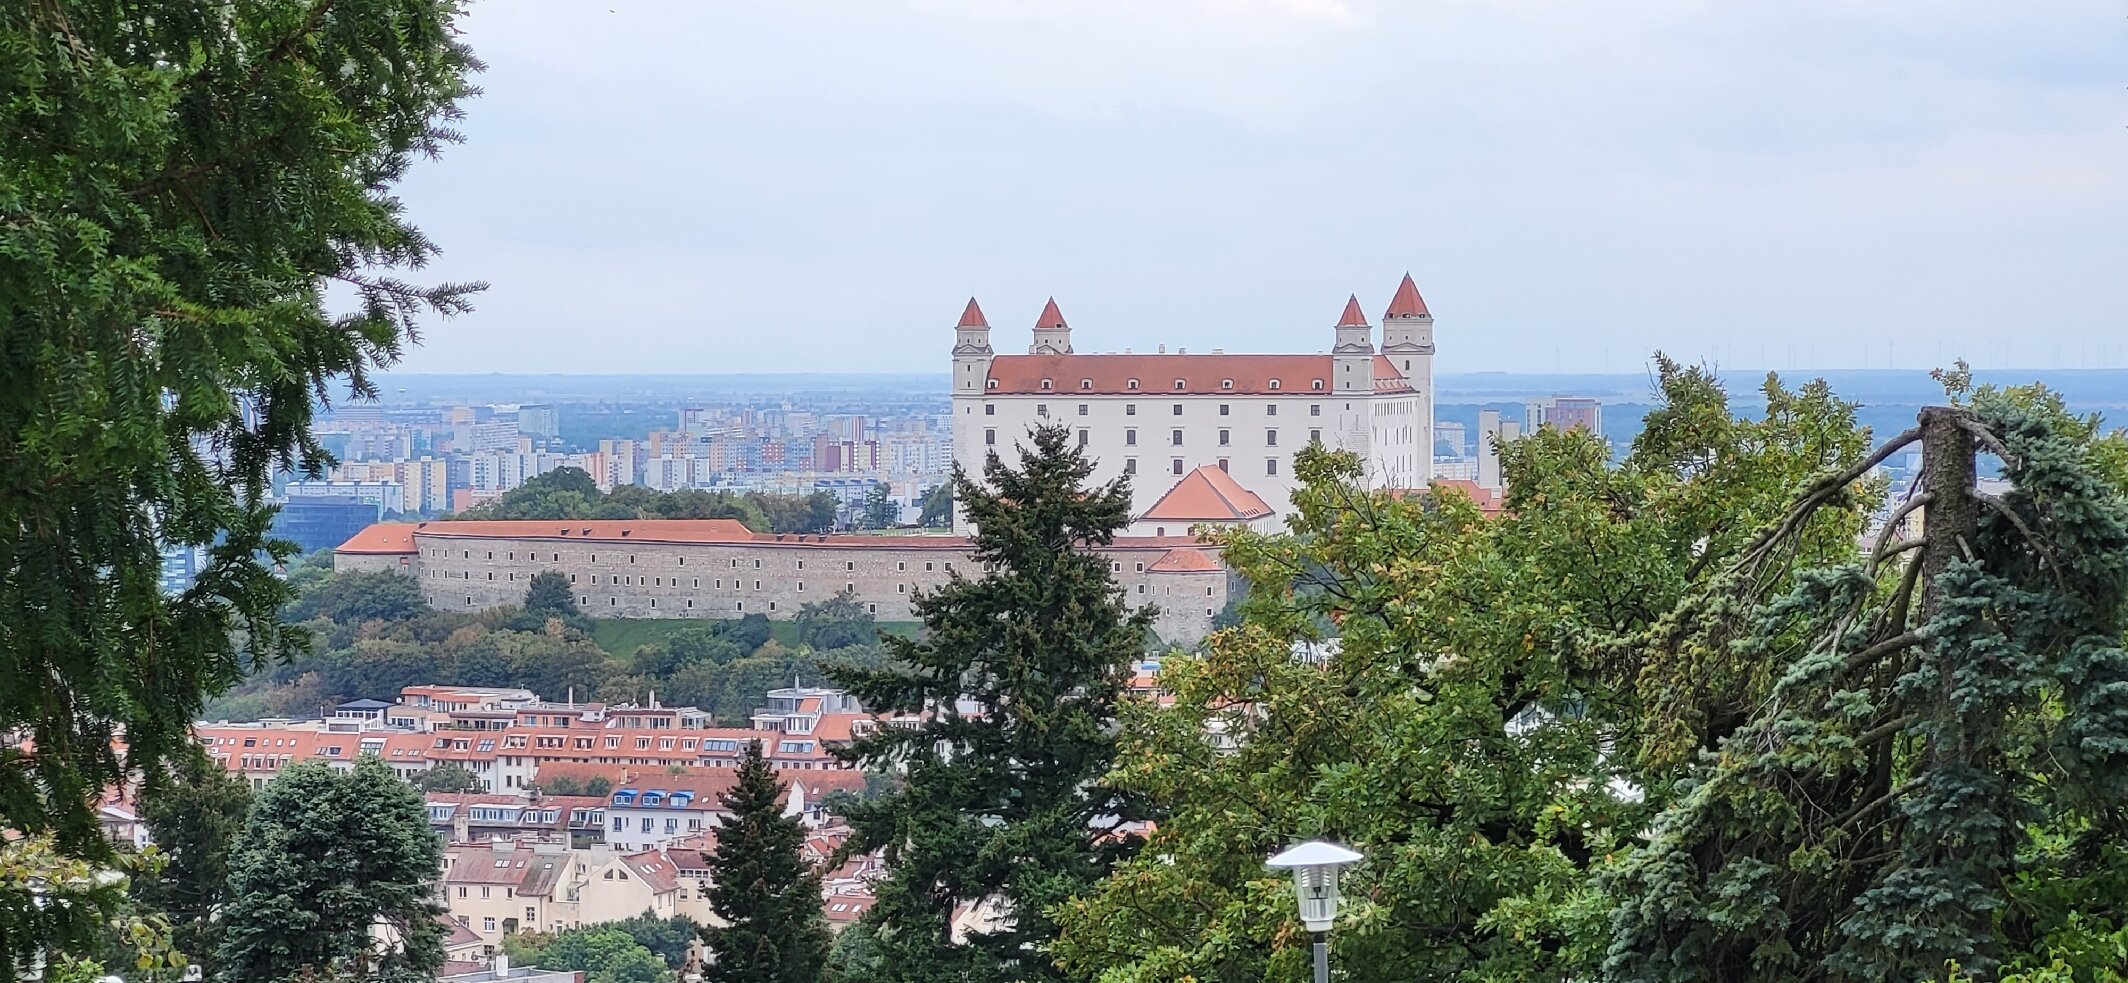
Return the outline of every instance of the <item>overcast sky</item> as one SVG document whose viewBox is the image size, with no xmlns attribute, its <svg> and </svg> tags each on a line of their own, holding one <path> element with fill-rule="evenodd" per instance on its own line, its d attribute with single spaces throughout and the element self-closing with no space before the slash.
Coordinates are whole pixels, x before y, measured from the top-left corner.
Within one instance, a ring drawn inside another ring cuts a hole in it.
<svg viewBox="0 0 2128 983">
<path fill-rule="evenodd" d="M 431 326 L 401 368 L 426 372 L 945 371 L 955 318 L 971 293 L 989 314 L 998 351 L 1022 351 L 1045 296 L 1056 295 L 1081 350 L 1322 351 L 1348 292 L 1376 319 L 1409 269 L 1436 315 L 1440 370 L 1633 371 L 1654 348 L 1731 367 L 1929 367 L 1961 354 L 1992 367 L 2123 366 L 2128 355 L 2128 8 L 2109 0 L 573 0 L 491 0 L 473 5 L 467 37 L 488 66 L 464 127 L 469 142 L 419 167 L 401 191 L 417 223 L 446 249 L 424 277 L 489 280 L 475 314 Z"/>
</svg>

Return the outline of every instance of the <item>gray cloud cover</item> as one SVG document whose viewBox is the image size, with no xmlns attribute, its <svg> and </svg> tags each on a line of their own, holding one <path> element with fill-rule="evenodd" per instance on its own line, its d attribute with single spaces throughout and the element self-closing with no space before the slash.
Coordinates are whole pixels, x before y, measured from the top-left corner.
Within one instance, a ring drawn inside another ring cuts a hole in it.
<svg viewBox="0 0 2128 983">
<path fill-rule="evenodd" d="M 411 371 L 943 371 L 953 323 L 967 294 L 981 297 L 1002 350 L 1020 346 L 1045 296 L 1055 293 L 1084 351 L 1169 346 L 1267 351 L 1323 349 L 1348 291 L 1377 316 L 1401 273 L 1412 270 L 1440 322 L 1441 370 L 1631 370 L 1655 347 L 1732 366 L 1932 366 L 1960 354 L 1992 367 L 2122 365 L 2128 351 L 2128 118 L 2122 6 L 2111 0 L 992 0 L 492 0 L 474 5 L 467 36 L 490 66 L 465 126 L 470 142 L 421 167 L 402 192 L 418 222 L 448 250 L 427 275 L 492 281 L 475 315 L 434 326 L 402 366 Z"/>
</svg>

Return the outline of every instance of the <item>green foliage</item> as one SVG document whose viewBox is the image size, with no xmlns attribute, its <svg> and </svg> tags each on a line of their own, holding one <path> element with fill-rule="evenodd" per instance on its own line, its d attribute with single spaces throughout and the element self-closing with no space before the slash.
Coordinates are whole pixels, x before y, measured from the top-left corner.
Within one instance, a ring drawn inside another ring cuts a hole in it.
<svg viewBox="0 0 2128 983">
<path fill-rule="evenodd" d="M 423 797 L 375 757 L 362 757 L 346 772 L 316 761 L 291 764 L 257 797 L 229 858 L 229 902 L 222 917 L 220 959 L 229 978 L 270 983 L 301 978 L 306 973 L 341 970 L 385 980 L 431 979 L 442 960 L 442 932 L 435 886 L 441 863 L 440 843 L 428 824 Z M 380 948 L 371 931 L 381 924 L 399 944 Z"/>
<path fill-rule="evenodd" d="M 1400 496 L 1361 490 L 1358 458 L 1313 447 L 1297 455 L 1294 506 L 1286 533 L 1231 532 L 1223 557 L 1248 583 L 1234 626 L 1214 634 L 1202 655 L 1164 659 L 1161 685 L 1176 695 L 1173 707 L 1135 704 L 1122 708 L 1123 747 L 1108 783 L 1143 796 L 1160 817 L 1150 844 L 1094 890 L 1060 907 L 1059 958 L 1079 977 L 1109 983 L 1308 979 L 1307 936 L 1297 923 L 1289 880 L 1264 867 L 1265 857 L 1313 836 L 1349 842 L 1369 858 L 1346 874 L 1349 905 L 1332 940 L 1342 977 L 1356 981 L 1593 979 L 1608 940 L 1590 873 L 1643 829 L 1651 804 L 1616 792 L 1630 782 L 1661 796 L 1662 774 L 1632 752 L 1673 680 L 1644 670 L 1657 646 L 1643 638 L 1691 587 L 1749 543 L 1750 532 L 1785 510 L 1790 492 L 1826 464 L 1851 465 L 1863 448 L 1849 408 L 1815 386 L 1793 394 L 1770 384 L 1768 416 L 1738 421 L 1707 374 L 1663 363 L 1664 401 L 1644 442 L 1615 467 L 1602 441 L 1580 431 L 1542 430 L 1504 448 L 1508 514 L 1487 520 L 1464 495 Z M 1711 733 L 1758 692 L 1745 666 L 1674 683 L 1707 687 L 1712 713 L 1686 733 Z M 1859 497 L 1812 520 L 1811 543 L 1846 551 L 1864 503 Z"/>
<path fill-rule="evenodd" d="M 675 975 L 657 955 L 616 926 L 611 924 L 586 926 L 558 933 L 541 945 L 534 946 L 536 936 L 515 936 L 513 958 L 542 969 L 585 972 L 587 983 L 671 983 Z M 514 943 L 506 940 L 506 948 Z"/>
<path fill-rule="evenodd" d="M 182 965 L 182 956 L 173 948 L 169 921 L 158 914 L 140 912 L 127 902 L 128 877 L 155 876 L 159 855 L 116 854 L 107 865 L 65 855 L 49 836 L 0 838 L 0 965 L 12 975 L 40 953 L 60 954 L 65 971 L 78 973 L 98 956 L 108 955 L 114 965 L 121 959 L 141 970 Z"/>
<path fill-rule="evenodd" d="M 249 787 L 196 748 L 172 761 L 169 768 L 148 774 L 139 796 L 140 815 L 163 862 L 158 870 L 137 875 L 132 882 L 133 898 L 148 910 L 159 912 L 171 921 L 175 946 L 214 973 L 215 921 L 228 901 L 229 856 L 252 803 Z"/>
<path fill-rule="evenodd" d="M 893 502 L 889 488 L 884 484 L 875 484 L 869 487 L 858 511 L 861 528 L 876 530 L 894 528 L 899 522 L 899 507 Z"/>
<path fill-rule="evenodd" d="M 362 572 L 348 571 L 334 573 L 320 581 L 315 581 L 283 614 L 289 622 L 302 622 L 322 618 L 339 625 L 358 625 L 371 621 L 399 622 L 411 619 L 429 611 L 430 607 L 417 581 L 410 576 L 393 571 Z"/>
<path fill-rule="evenodd" d="M 535 574 L 530 580 L 525 598 L 518 615 L 507 623 L 507 627 L 522 631 L 543 631 L 550 621 L 557 621 L 580 632 L 589 632 L 593 621 L 582 611 L 566 574 L 550 570 Z"/>
<path fill-rule="evenodd" d="M 756 532 L 819 533 L 832 530 L 839 502 L 832 493 L 818 492 L 807 495 L 686 489 L 664 492 L 628 484 L 602 494 L 590 476 L 577 468 L 561 468 L 530 480 L 494 500 L 459 514 L 461 519 L 572 520 L 603 519 L 736 519 Z"/>
<path fill-rule="evenodd" d="M 1618 898 L 1608 971 L 1625 980 L 1767 979 L 1926 980 L 1953 961 L 1980 975 L 2022 965 L 2044 979 L 2061 969 L 2119 970 L 2128 915 L 2122 805 L 2128 793 L 2128 504 L 2113 470 L 2125 441 L 2065 413 L 2048 393 L 1979 390 L 1966 409 L 1926 409 L 1920 428 L 1889 446 L 1921 440 L 1929 509 L 1923 535 L 1910 544 L 1883 543 L 1864 561 L 1804 572 L 1787 591 L 1755 590 L 1768 555 L 1786 546 L 1779 528 L 1716 587 L 1744 609 L 1727 640 L 1732 651 L 1787 667 L 1769 696 L 1655 826 L 1653 840 L 1610 878 Z M 2000 457 L 2011 489 L 1997 498 L 1973 491 L 1974 444 Z M 1803 516 L 1823 497 L 1812 490 L 1794 513 Z"/>
<path fill-rule="evenodd" d="M 841 983 L 861 983 L 879 978 L 884 969 L 883 961 L 875 929 L 868 923 L 860 922 L 844 929 L 836 935 L 831 946 L 823 979 Z"/>
<path fill-rule="evenodd" d="M 882 955 L 877 981 L 1036 981 L 1062 978 L 1045 953 L 1056 937 L 1051 907 L 1090 889 L 1136 841 L 1105 836 L 1114 823 L 1138 815 L 1131 800 L 1100 782 L 1116 754 L 1113 719 L 1123 684 L 1151 621 L 1151 612 L 1129 608 L 1095 548 L 1130 522 L 1127 483 L 1086 487 L 1092 468 L 1061 427 L 1036 428 L 1016 468 L 990 455 L 980 484 L 956 469 L 956 495 L 979 530 L 973 544 L 977 558 L 999 571 L 976 581 L 957 576 L 914 602 L 927 630 L 921 639 L 888 639 L 893 664 L 883 669 L 841 671 L 836 677 L 874 711 L 934 713 L 919 729 L 888 728 L 858 740 L 845 756 L 873 768 L 907 767 L 904 788 L 851 809 L 855 849 L 883 849 L 889 871 L 870 913 Z M 956 903 L 1000 899 L 1016 914 L 1012 925 L 953 942 L 948 925 Z"/>
<path fill-rule="evenodd" d="M 702 927 L 684 915 L 660 919 L 647 910 L 639 915 L 617 922 L 605 923 L 602 927 L 619 930 L 663 960 L 669 968 L 679 970 L 688 963 L 691 949 L 701 934 Z"/>
<path fill-rule="evenodd" d="M 593 796 L 604 797 L 612 792 L 612 782 L 603 776 L 595 776 L 589 779 L 580 780 L 571 776 L 559 776 L 542 780 L 537 787 L 543 794 L 555 796 Z"/>
<path fill-rule="evenodd" d="M 921 504 L 920 525 L 929 528 L 945 528 L 951 526 L 953 511 L 953 484 L 943 483 L 924 493 Z"/>
<path fill-rule="evenodd" d="M 479 793 L 486 789 L 480 778 L 467 768 L 455 762 L 443 762 L 415 775 L 410 781 L 414 788 L 422 792 L 451 793 Z"/>
<path fill-rule="evenodd" d="M 726 924 L 702 932 L 713 958 L 705 977 L 715 983 L 818 983 L 828 957 L 829 939 L 822 906 L 820 879 L 800 854 L 808 833 L 797 818 L 784 816 L 780 801 L 785 788 L 762 754 L 759 740 L 748 743 L 734 787 L 719 798 L 729 816 L 718 829 L 709 898 L 713 910 Z"/>
<path fill-rule="evenodd" d="M 246 664 L 288 656 L 305 641 L 276 618 L 291 589 L 271 572 L 293 549 L 268 537 L 272 510 L 263 500 L 277 468 L 318 470 L 326 457 L 310 433 L 314 405 L 343 381 L 357 395 L 373 395 L 368 372 L 395 359 L 423 313 L 463 311 L 473 285 L 409 286 L 392 273 L 421 265 L 436 249 L 407 222 L 393 189 L 415 157 L 439 152 L 477 62 L 457 38 L 452 0 L 120 4 L 43 0 L 0 6 L 0 310 L 0 706 L 0 828 L 51 835 L 69 856 L 108 856 L 90 803 L 133 770 L 154 770 L 182 747 L 203 700 L 239 679 Z M 205 547 L 207 565 L 184 592 L 167 597 L 158 585 L 163 547 Z M 336 316 L 325 307 L 328 283 L 351 294 L 356 310 Z M 34 940 L 9 932 L 10 947 Z"/>
<path fill-rule="evenodd" d="M 821 651 L 878 644 L 879 637 L 874 617 L 852 592 L 842 591 L 828 599 L 803 605 L 793 619 L 799 644 Z"/>
</svg>

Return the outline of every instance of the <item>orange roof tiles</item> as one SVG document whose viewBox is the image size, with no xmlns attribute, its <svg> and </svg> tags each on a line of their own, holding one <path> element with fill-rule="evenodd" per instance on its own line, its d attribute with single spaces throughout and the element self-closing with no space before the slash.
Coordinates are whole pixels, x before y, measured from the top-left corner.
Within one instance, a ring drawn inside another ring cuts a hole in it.
<svg viewBox="0 0 2128 983">
<path fill-rule="evenodd" d="M 1055 300 L 1052 296 L 1047 302 L 1035 325 L 1038 328 L 1063 328 L 1068 327 Z"/>
<path fill-rule="evenodd" d="M 1336 326 L 1342 327 L 1349 326 L 1367 326 L 1368 322 L 1357 300 L 1355 295 L 1348 297 L 1348 302 Z"/>
<path fill-rule="evenodd" d="M 1148 569 L 1152 572 L 1207 572 L 1221 569 L 1220 564 L 1198 549 L 1184 547 L 1171 550 Z"/>
<path fill-rule="evenodd" d="M 975 298 L 971 297 L 956 327 L 976 327 L 989 328 L 987 321 Z"/>
<path fill-rule="evenodd" d="M 1430 317 L 1430 314 L 1411 276 L 1407 273 L 1397 289 L 1385 314 L 1385 319 L 1401 317 Z"/>
<path fill-rule="evenodd" d="M 1244 522 L 1269 516 L 1274 512 L 1261 498 L 1236 482 L 1228 472 L 1216 466 L 1208 465 L 1198 467 L 1182 478 L 1143 515 L 1141 519 L 1187 522 Z"/>
<path fill-rule="evenodd" d="M 336 552 L 355 554 L 410 554 L 416 552 L 412 536 L 416 523 L 393 522 L 372 524 L 336 548 Z"/>
<path fill-rule="evenodd" d="M 1445 489 L 1451 489 L 1460 492 L 1477 504 L 1482 514 L 1489 518 L 1499 516 L 1504 510 L 1504 499 L 1501 490 L 1481 486 L 1477 482 L 1465 479 L 1435 479 L 1432 483 L 1432 489 L 1437 493 Z"/>
<path fill-rule="evenodd" d="M 1331 395 L 1334 361 L 1331 355 L 1185 355 L 1179 354 L 1129 355 L 1078 354 L 1074 355 L 1001 355 L 991 361 L 989 392 L 994 394 L 1099 395 L 1127 394 L 1155 398 L 1165 395 L 1249 395 L 1321 393 Z M 1403 375 L 1387 357 L 1375 357 L 1376 391 L 1409 391 Z M 1051 389 L 1042 389 L 1044 379 L 1051 383 Z"/>
</svg>

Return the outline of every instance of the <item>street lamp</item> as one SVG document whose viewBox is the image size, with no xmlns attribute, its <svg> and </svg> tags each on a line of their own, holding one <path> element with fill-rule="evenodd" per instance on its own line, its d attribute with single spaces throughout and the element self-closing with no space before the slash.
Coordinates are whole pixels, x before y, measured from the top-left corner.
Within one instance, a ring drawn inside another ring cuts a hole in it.
<svg viewBox="0 0 2128 983">
<path fill-rule="evenodd" d="M 1292 847 L 1268 860 L 1269 866 L 1293 870 L 1296 894 L 1304 927 L 1314 935 L 1313 949 L 1315 983 L 1329 983 L 1327 934 L 1336 919 L 1338 903 L 1338 868 L 1363 859 L 1361 854 L 1331 843 L 1313 841 Z"/>
</svg>

